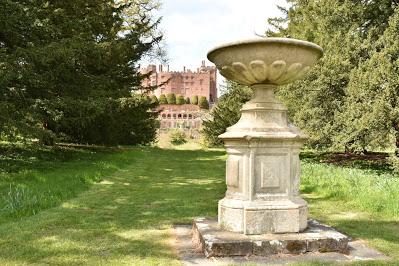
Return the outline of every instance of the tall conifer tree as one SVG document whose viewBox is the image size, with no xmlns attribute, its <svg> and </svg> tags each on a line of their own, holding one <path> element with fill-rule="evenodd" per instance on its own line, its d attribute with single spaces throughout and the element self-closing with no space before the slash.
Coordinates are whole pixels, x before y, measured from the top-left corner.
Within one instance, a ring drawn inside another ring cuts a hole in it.
<svg viewBox="0 0 399 266">
<path fill-rule="evenodd" d="M 141 85 L 142 76 L 138 70 L 137 62 L 144 56 L 154 51 L 162 37 L 156 30 L 159 20 L 154 20 L 149 15 L 156 6 L 154 2 L 130 0 L 118 1 L 107 0 L 35 1 L 23 0 L 19 1 L 1 0 L 0 5 L 0 68 L 0 108 L 9 110 L 0 119 L 0 127 L 4 134 L 21 134 L 25 136 L 36 137 L 48 140 L 50 136 L 62 137 L 66 140 L 87 143 L 140 143 L 149 141 L 154 135 L 156 124 L 156 115 L 148 111 L 155 106 L 145 99 L 131 94 L 132 90 L 138 89 Z M 136 113 L 136 123 L 130 123 L 124 119 Z M 117 125 L 106 124 L 107 119 L 118 121 Z M 144 135 L 144 128 L 148 129 L 148 137 Z M 130 135 L 122 134 L 129 131 Z M 112 130 L 113 137 L 109 136 Z"/>
</svg>

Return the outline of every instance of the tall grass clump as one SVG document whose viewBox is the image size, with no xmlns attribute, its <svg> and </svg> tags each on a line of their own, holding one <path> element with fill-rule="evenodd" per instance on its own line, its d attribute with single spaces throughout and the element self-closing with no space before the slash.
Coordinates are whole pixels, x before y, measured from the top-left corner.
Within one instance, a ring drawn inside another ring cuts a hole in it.
<svg viewBox="0 0 399 266">
<path fill-rule="evenodd" d="M 348 168 L 312 162 L 304 162 L 302 165 L 302 181 L 301 188 L 304 193 L 309 193 L 314 192 L 322 196 L 331 200 L 340 200 L 346 202 L 355 208 L 364 211 L 369 211 L 373 213 L 379 213 L 390 216 L 399 217 L 399 176 L 394 173 L 386 172 L 382 173 L 374 170 L 366 169 Z"/>
<path fill-rule="evenodd" d="M 80 193 L 88 189 L 92 183 L 99 182 L 105 177 L 117 171 L 132 161 L 123 150 L 90 149 L 63 147 L 38 147 L 26 145 L 12 146 L 2 144 L 0 147 L 1 154 L 0 159 L 0 224 L 10 221 L 16 218 L 20 218 L 36 214 L 41 211 L 57 206 L 66 200 L 75 197 Z"/>
<path fill-rule="evenodd" d="M 15 185 L 10 184 L 8 189 L 2 196 L 3 204 L 2 211 L 15 215 L 22 215 L 27 212 L 34 214 L 37 212 L 37 206 L 39 202 L 38 195 L 36 195 L 28 188 L 22 187 Z"/>
</svg>

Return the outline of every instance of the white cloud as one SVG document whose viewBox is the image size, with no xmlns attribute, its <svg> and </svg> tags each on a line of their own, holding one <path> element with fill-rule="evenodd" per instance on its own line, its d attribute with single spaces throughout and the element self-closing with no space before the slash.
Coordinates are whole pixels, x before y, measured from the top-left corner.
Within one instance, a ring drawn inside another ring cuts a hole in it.
<svg viewBox="0 0 399 266">
<path fill-rule="evenodd" d="M 276 5 L 287 5 L 285 0 L 246 0 L 248 1 L 237 0 L 164 0 L 162 9 L 160 13 L 163 17 L 161 27 L 165 34 L 165 39 L 168 49 L 168 56 L 171 67 L 177 70 L 185 66 L 196 68 L 202 60 L 206 59 L 206 55 L 209 50 L 216 45 L 231 41 L 235 41 L 239 39 L 254 38 L 256 33 L 263 34 L 267 28 L 267 19 L 271 17 L 280 16 L 281 14 Z"/>
<path fill-rule="evenodd" d="M 169 62 L 172 70 L 180 70 L 185 66 L 195 70 L 206 57 L 207 52 L 215 46 L 227 42 L 256 37 L 255 33 L 262 34 L 267 30 L 267 19 L 271 17 L 282 16 L 276 5 L 287 6 L 286 0 L 175 0 L 163 0 L 160 14 L 163 18 L 160 26 L 164 33 L 165 42 L 167 46 Z"/>
</svg>

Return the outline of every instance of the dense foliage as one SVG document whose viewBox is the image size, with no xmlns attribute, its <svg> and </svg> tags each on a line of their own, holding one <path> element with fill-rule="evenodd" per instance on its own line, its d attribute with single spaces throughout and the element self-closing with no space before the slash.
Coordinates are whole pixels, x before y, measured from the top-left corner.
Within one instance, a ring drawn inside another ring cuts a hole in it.
<svg viewBox="0 0 399 266">
<path fill-rule="evenodd" d="M 198 97 L 199 96 L 195 95 L 193 97 L 192 95 L 190 102 L 191 100 L 191 104 L 196 105 L 198 104 Z"/>
<path fill-rule="evenodd" d="M 305 79 L 281 88 L 278 94 L 288 107 L 291 117 L 298 126 L 306 131 L 310 137 L 308 144 L 315 147 L 332 147 L 349 151 L 365 151 L 378 148 L 399 147 L 399 80 L 398 76 L 399 66 L 399 14 L 398 1 L 384 0 L 361 1 L 349 0 L 289 0 L 290 8 L 281 8 L 285 15 L 281 18 L 270 19 L 269 23 L 275 27 L 274 31 L 267 32 L 267 36 L 281 36 L 302 39 L 317 43 L 323 47 L 325 54 L 318 64 Z"/>
<path fill-rule="evenodd" d="M 174 93 L 170 93 L 166 95 L 167 103 L 169 104 L 176 104 L 176 95 Z"/>
<path fill-rule="evenodd" d="M 15 138 L 37 138 L 50 145 L 55 140 L 65 140 L 82 143 L 115 144 L 129 144 L 146 143 L 152 140 L 155 135 L 157 114 L 151 111 L 157 104 L 132 92 L 140 87 L 143 76 L 139 72 L 136 63 L 146 55 L 153 54 L 162 37 L 156 30 L 159 20 L 154 21 L 150 15 L 156 4 L 150 0 L 132 0 L 116 1 L 108 0 L 34 1 L 24 0 L 18 1 L 0 0 L 0 128 L 2 137 Z"/>
<path fill-rule="evenodd" d="M 200 96 L 198 101 L 198 105 L 199 105 L 201 109 L 209 109 L 209 103 L 206 97 L 204 96 Z"/>
<path fill-rule="evenodd" d="M 158 97 L 157 99 L 156 95 L 152 95 L 150 98 L 151 103 L 158 105 L 159 104 Z"/>
<path fill-rule="evenodd" d="M 187 142 L 187 137 L 184 131 L 175 129 L 177 130 L 172 130 L 169 135 L 171 144 L 176 145 L 181 145 Z"/>
<path fill-rule="evenodd" d="M 180 94 L 176 95 L 175 93 L 169 93 L 165 96 L 164 94 L 160 94 L 159 101 L 154 94 L 151 98 L 153 103 L 154 101 L 155 103 L 155 99 L 157 99 L 157 103 L 160 104 L 168 104 L 177 105 L 190 104 L 197 105 L 202 109 L 209 109 L 209 103 L 206 97 L 204 96 L 200 96 L 200 97 L 196 95 L 191 98 L 191 101 L 189 97 L 184 98 L 184 96 Z"/>
<path fill-rule="evenodd" d="M 252 91 L 250 88 L 238 85 L 239 84 L 227 81 L 225 88 L 225 92 L 219 99 L 217 104 L 211 110 L 208 118 L 204 119 L 203 124 L 203 132 L 206 144 L 210 146 L 218 146 L 222 144 L 221 140 L 217 138 L 221 134 L 225 132 L 228 127 L 234 124 L 239 120 L 240 116 L 240 110 L 243 104 L 247 101 L 251 99 L 252 95 Z"/>
<path fill-rule="evenodd" d="M 181 105 L 185 104 L 185 101 L 184 96 L 180 95 L 178 95 L 176 99 L 176 104 Z"/>
<path fill-rule="evenodd" d="M 163 94 L 161 94 L 159 98 L 159 104 L 167 104 L 168 102 L 166 96 Z"/>
</svg>

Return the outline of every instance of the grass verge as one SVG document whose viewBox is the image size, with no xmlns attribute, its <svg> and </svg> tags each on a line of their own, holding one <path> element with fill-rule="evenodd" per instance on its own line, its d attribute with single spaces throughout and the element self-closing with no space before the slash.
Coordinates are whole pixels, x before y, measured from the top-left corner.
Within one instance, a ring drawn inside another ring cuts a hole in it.
<svg viewBox="0 0 399 266">
<path fill-rule="evenodd" d="M 65 147 L 47 147 L 31 145 L 12 145 L 2 143 L 0 149 L 0 224 L 6 222 L 36 214 L 42 210 L 57 206 L 66 200 L 75 197 L 83 191 L 87 190 L 92 183 L 97 182 L 121 168 L 129 163 L 128 158 L 124 157 L 110 149 L 93 149 L 63 146 Z"/>
<path fill-rule="evenodd" d="M 217 212 L 217 200 L 223 196 L 224 188 L 224 152 L 196 150 L 197 151 L 165 150 L 157 148 L 137 148 L 114 151 L 112 160 L 128 160 L 129 164 L 94 185 L 88 190 L 54 208 L 46 210 L 16 222 L 3 223 L 0 227 L 0 265 L 41 264 L 70 265 L 180 265 L 169 245 L 171 226 L 175 223 L 189 223 L 195 216 L 215 216 Z"/>
<path fill-rule="evenodd" d="M 185 150 L 150 148 L 135 148 L 109 151 L 60 151 L 59 155 L 45 152 L 49 157 L 44 156 L 30 166 L 25 164 L 14 169 L 33 169 L 37 176 L 48 175 L 47 179 L 58 178 L 53 173 L 65 173 L 58 182 L 70 182 L 65 180 L 77 174 L 88 165 L 95 165 L 87 170 L 86 177 L 95 181 L 97 165 L 112 165 L 101 173 L 101 182 L 93 183 L 88 190 L 75 191 L 77 196 L 60 198 L 61 204 L 53 208 L 41 210 L 38 214 L 21 218 L 12 217 L 0 224 L 0 265 L 48 264 L 63 265 L 181 265 L 169 245 L 170 237 L 170 229 L 174 223 L 189 223 L 194 216 L 217 216 L 217 201 L 222 198 L 225 190 L 224 179 L 225 155 L 223 151 Z M 302 166 L 303 192 L 310 205 L 311 217 L 334 226 L 353 237 L 362 239 L 392 258 L 390 262 L 358 262 L 354 265 L 399 265 L 399 220 L 396 213 L 395 204 L 397 189 L 392 189 L 390 198 L 380 194 L 386 192 L 384 187 L 377 193 L 373 194 L 381 178 L 390 180 L 389 186 L 395 186 L 398 178 L 387 169 L 376 169 L 367 166 L 357 167 L 353 164 L 336 166 L 318 162 L 321 158 L 304 155 Z M 16 184 L 27 182 L 24 178 L 8 178 Z M 368 194 L 377 199 L 363 205 Z M 60 191 L 69 190 L 65 183 L 59 186 Z M 372 203 L 378 206 L 386 204 L 392 207 L 376 208 Z M 38 190 L 42 183 L 32 180 Z M 9 174 L 18 176 L 19 170 L 15 170 Z M 322 261 L 309 264 L 318 265 L 325 265 Z M 10 162 L 10 166 L 19 164 L 15 162 Z M 76 170 L 71 176 L 70 168 Z M 28 182 L 27 187 L 36 187 Z M 65 152 L 73 155 L 60 155 Z M 88 184 L 84 182 L 76 186 Z"/>
</svg>

